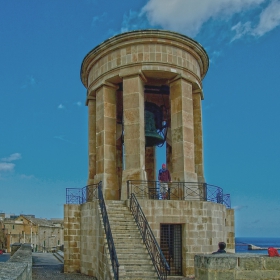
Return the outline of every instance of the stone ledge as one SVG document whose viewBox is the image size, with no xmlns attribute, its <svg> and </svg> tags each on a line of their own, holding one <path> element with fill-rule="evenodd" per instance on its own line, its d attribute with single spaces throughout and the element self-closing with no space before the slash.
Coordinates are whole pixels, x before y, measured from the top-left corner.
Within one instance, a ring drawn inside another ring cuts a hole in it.
<svg viewBox="0 0 280 280">
<path fill-rule="evenodd" d="M 20 249 L 18 249 L 8 261 L 3 263 L 0 263 L 0 279 L 7 280 L 5 279 L 26 280 L 31 280 L 32 278 L 32 252 L 30 244 L 23 244 Z"/>
<path fill-rule="evenodd" d="M 249 254 L 226 254 L 196 255 L 194 259 L 195 267 L 195 275 L 196 279 L 204 280 L 219 279 L 229 279 L 227 280 L 236 279 L 240 280 L 251 279 L 257 280 L 260 279 L 280 279 L 280 258 L 276 257 L 272 258 L 267 255 Z"/>
</svg>

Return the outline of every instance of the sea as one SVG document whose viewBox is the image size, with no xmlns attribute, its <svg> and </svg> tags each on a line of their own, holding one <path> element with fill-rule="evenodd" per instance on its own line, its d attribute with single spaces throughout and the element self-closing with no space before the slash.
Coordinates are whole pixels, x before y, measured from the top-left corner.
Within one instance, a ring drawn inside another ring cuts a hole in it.
<svg viewBox="0 0 280 280">
<path fill-rule="evenodd" d="M 259 254 L 263 254 L 268 255 L 267 248 L 269 247 L 273 247 L 277 249 L 279 249 L 278 251 L 280 254 L 280 237 L 274 238 L 269 238 L 261 237 L 263 238 L 255 237 L 236 237 L 235 240 L 235 249 L 236 253 L 246 253 Z M 249 244 L 257 246 L 258 247 L 265 248 L 267 249 L 259 250 L 248 250 L 248 246 Z"/>
</svg>

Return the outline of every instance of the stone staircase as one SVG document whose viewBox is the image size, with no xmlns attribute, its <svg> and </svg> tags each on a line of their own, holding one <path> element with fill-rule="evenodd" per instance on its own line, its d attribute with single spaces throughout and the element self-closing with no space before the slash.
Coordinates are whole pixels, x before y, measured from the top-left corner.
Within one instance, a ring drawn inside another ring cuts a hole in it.
<svg viewBox="0 0 280 280">
<path fill-rule="evenodd" d="M 130 211 L 123 201 L 106 201 L 106 206 L 114 242 L 119 263 L 119 279 L 122 280 L 146 280 L 158 279 L 156 271 L 153 265 L 149 254 L 144 243 L 143 243 L 141 235 L 133 217 Z"/>
</svg>

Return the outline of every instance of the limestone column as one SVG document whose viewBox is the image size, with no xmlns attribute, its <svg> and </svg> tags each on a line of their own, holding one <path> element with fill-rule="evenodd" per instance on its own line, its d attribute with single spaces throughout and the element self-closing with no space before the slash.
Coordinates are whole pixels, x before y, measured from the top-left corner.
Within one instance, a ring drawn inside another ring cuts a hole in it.
<svg viewBox="0 0 280 280">
<path fill-rule="evenodd" d="M 90 96 L 88 99 L 88 150 L 88 159 L 89 163 L 88 180 L 88 185 L 94 184 L 94 177 L 96 173 L 96 121 L 96 100 L 95 96 Z"/>
<path fill-rule="evenodd" d="M 156 147 L 146 147 L 145 160 L 145 168 L 147 176 L 147 180 L 150 181 L 155 181 L 157 180 L 156 175 L 157 175 L 156 168 Z"/>
<path fill-rule="evenodd" d="M 168 143 L 166 141 L 166 160 L 167 168 L 171 174 L 173 173 L 172 162 L 172 146 Z M 162 162 L 160 165 L 161 167 Z M 171 179 L 173 180 L 172 176 Z"/>
<path fill-rule="evenodd" d="M 117 180 L 116 171 L 116 140 L 116 91 L 117 87 L 111 84 L 103 84 L 96 92 L 96 169 L 95 184 L 102 180 L 103 192 L 104 198 L 108 200 L 115 200 L 119 199 Z"/>
<path fill-rule="evenodd" d="M 145 163 L 145 131 L 144 108 L 144 88 L 142 78 L 138 75 L 123 77 L 123 111 L 124 133 L 124 146 L 125 152 L 124 161 L 125 170 L 123 170 L 122 179 L 122 188 L 121 199 L 123 200 L 127 199 L 127 180 L 146 180 Z"/>
<path fill-rule="evenodd" d="M 202 134 L 203 136 L 202 129 L 202 117 L 201 96 L 201 90 L 197 90 L 193 92 L 193 106 L 194 128 L 194 137 L 195 159 L 195 172 L 197 173 L 198 181 L 199 182 L 205 182 L 204 176 L 203 157 L 203 139 Z"/>
<path fill-rule="evenodd" d="M 192 84 L 180 77 L 178 77 L 170 82 L 170 92 L 171 114 L 171 124 L 172 146 L 172 181 L 191 182 L 197 182 L 197 175 L 195 172 L 194 145 L 194 132 L 193 111 L 192 88 Z"/>
</svg>

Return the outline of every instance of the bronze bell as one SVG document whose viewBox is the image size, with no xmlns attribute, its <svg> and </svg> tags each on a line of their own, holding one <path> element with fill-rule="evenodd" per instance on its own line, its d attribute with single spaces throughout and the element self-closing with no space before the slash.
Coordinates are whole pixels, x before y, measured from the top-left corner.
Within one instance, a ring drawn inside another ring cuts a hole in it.
<svg viewBox="0 0 280 280">
<path fill-rule="evenodd" d="M 164 143 L 164 138 L 160 135 L 158 134 L 157 130 L 161 128 L 162 122 L 162 113 L 160 107 L 153 103 L 149 102 L 145 102 L 145 134 L 146 142 L 145 146 L 148 147 L 156 146 Z"/>
</svg>

